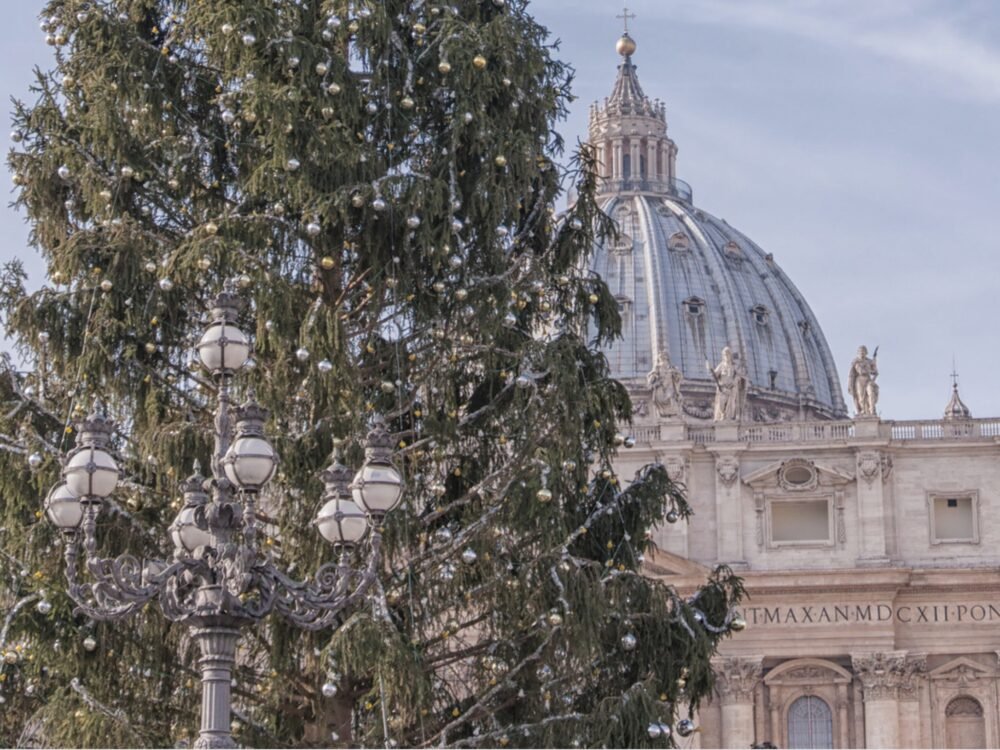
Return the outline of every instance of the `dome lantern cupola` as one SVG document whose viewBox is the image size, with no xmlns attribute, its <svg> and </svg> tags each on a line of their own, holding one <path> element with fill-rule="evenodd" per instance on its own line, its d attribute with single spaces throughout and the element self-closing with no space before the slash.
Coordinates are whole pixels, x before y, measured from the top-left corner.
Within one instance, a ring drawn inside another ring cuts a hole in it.
<svg viewBox="0 0 1000 750">
<path fill-rule="evenodd" d="M 690 188 L 676 180 L 675 169 L 677 147 L 668 136 L 664 104 L 660 100 L 651 101 L 642 90 L 632 58 L 638 46 L 628 31 L 628 19 L 636 17 L 626 9 L 620 18 L 625 18 L 625 31 L 616 43 L 616 51 L 623 59 L 619 65 L 617 78 L 611 95 L 601 103 L 594 103 L 591 108 L 589 132 L 590 142 L 594 146 L 602 178 L 601 193 L 640 191 L 676 195 L 690 201 Z"/>
</svg>

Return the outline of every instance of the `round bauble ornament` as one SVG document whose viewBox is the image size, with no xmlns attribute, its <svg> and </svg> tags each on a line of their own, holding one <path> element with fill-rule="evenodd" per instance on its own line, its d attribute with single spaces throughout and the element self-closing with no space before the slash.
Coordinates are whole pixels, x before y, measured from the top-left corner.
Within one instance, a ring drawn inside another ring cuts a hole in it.
<svg viewBox="0 0 1000 750">
<path fill-rule="evenodd" d="M 552 500 L 553 494 L 550 489 L 545 488 L 541 488 L 536 493 L 536 498 L 539 502 L 543 503 L 547 503 Z"/>
<path fill-rule="evenodd" d="M 672 524 L 677 522 L 679 519 L 679 514 L 675 510 L 671 509 L 671 510 L 667 512 L 666 517 L 667 522 Z"/>
<path fill-rule="evenodd" d="M 688 737 L 696 731 L 694 723 L 691 719 L 685 718 L 677 722 L 676 727 L 677 734 L 682 737 Z"/>
<path fill-rule="evenodd" d="M 64 180 L 68 180 L 71 175 L 71 172 L 68 166 L 62 165 L 58 168 L 57 173 L 60 178 Z"/>
<path fill-rule="evenodd" d="M 134 168 L 128 165 L 122 166 L 121 173 L 122 177 L 126 179 L 131 179 L 135 174 Z"/>
<path fill-rule="evenodd" d="M 562 465 L 563 470 L 567 472 L 574 472 L 577 467 L 576 461 L 572 460 L 565 460 Z"/>
<path fill-rule="evenodd" d="M 154 354 L 157 350 L 157 345 L 152 342 L 147 342 L 144 347 L 145 351 L 149 354 Z"/>
<path fill-rule="evenodd" d="M 394 392 L 396 388 L 393 382 L 388 381 L 384 381 L 379 385 L 383 393 L 390 394 Z"/>
<path fill-rule="evenodd" d="M 436 483 L 431 485 L 430 489 L 432 493 L 435 497 L 442 497 L 446 494 L 447 490 L 445 485 L 441 483 Z"/>
<path fill-rule="evenodd" d="M 236 119 L 236 115 L 232 111 L 227 109 L 221 113 L 221 118 L 225 124 L 233 124 Z"/>
<path fill-rule="evenodd" d="M 373 115 L 378 112 L 378 105 L 374 102 L 369 102 L 366 106 L 366 112 Z"/>
<path fill-rule="evenodd" d="M 317 236 L 321 231 L 321 225 L 317 222 L 313 221 L 306 225 L 306 231 L 309 236 Z"/>
<path fill-rule="evenodd" d="M 36 607 L 36 611 L 41 614 L 45 615 L 49 614 L 52 610 L 52 605 L 47 599 L 42 599 L 37 603 Z"/>
<path fill-rule="evenodd" d="M 295 355 L 297 359 L 301 362 L 305 362 L 309 359 L 310 355 L 309 350 L 303 347 L 301 347 L 296 350 Z"/>
<path fill-rule="evenodd" d="M 571 228 L 578 231 L 583 228 L 583 222 L 578 218 L 574 217 L 570 223 Z"/>
<path fill-rule="evenodd" d="M 497 155 L 494 160 L 494 163 L 499 167 L 503 167 L 507 165 L 507 160 L 505 156 L 501 155 Z"/>
<path fill-rule="evenodd" d="M 747 626 L 747 621 L 741 616 L 737 615 L 732 618 L 729 625 L 730 629 L 738 632 L 745 630 Z"/>
<path fill-rule="evenodd" d="M 285 167 L 287 171 L 295 171 L 299 169 L 301 165 L 300 161 L 294 158 L 290 158 L 292 159 L 287 160 Z"/>
<path fill-rule="evenodd" d="M 454 295 L 456 300 L 461 302 L 467 299 L 468 295 L 468 289 L 460 288 L 455 291 Z"/>
<path fill-rule="evenodd" d="M 315 69 L 316 73 L 321 76 L 326 75 L 329 69 L 329 67 L 325 62 L 321 62 L 316 64 Z"/>
<path fill-rule="evenodd" d="M 364 198 L 360 194 L 356 194 L 352 196 L 351 201 L 352 206 L 356 208 L 361 208 L 364 204 Z"/>
<path fill-rule="evenodd" d="M 595 293 L 591 293 L 588 297 L 588 302 L 591 304 L 596 304 L 599 300 L 599 296 Z"/>
<path fill-rule="evenodd" d="M 621 642 L 622 648 L 626 651 L 633 651 L 637 645 L 637 639 L 635 635 L 631 633 L 627 633 L 621 637 Z"/>
<path fill-rule="evenodd" d="M 20 660 L 20 655 L 14 650 L 9 650 L 4 653 L 4 663 L 11 665 L 17 664 Z"/>
<path fill-rule="evenodd" d="M 204 226 L 204 230 L 206 234 L 210 236 L 214 236 L 218 234 L 218 226 L 216 223 L 209 221 Z"/>
<path fill-rule="evenodd" d="M 470 112 L 465 112 L 463 115 L 463 123 L 467 124 L 471 123 L 474 119 L 474 115 Z"/>
<path fill-rule="evenodd" d="M 319 265 L 325 270 L 331 270 L 335 265 L 335 261 L 333 257 L 329 256 L 323 256 L 320 261 Z"/>
<path fill-rule="evenodd" d="M 329 94 L 334 95 L 338 94 L 343 89 L 340 85 L 334 82 L 328 85 L 326 90 Z"/>
<path fill-rule="evenodd" d="M 320 372 L 325 374 L 330 372 L 333 368 L 333 364 L 327 359 L 322 359 L 317 365 L 317 367 Z"/>
<path fill-rule="evenodd" d="M 471 565 L 475 563 L 478 557 L 477 553 L 472 548 L 468 548 L 462 552 L 461 558 L 464 563 L 468 565 Z"/>
<path fill-rule="evenodd" d="M 167 277 L 163 277 L 158 281 L 158 285 L 163 291 L 168 292 L 172 290 L 174 286 L 173 281 Z"/>
<path fill-rule="evenodd" d="M 437 543 L 442 545 L 450 543 L 452 541 L 453 535 L 451 531 L 447 527 L 443 527 L 435 531 L 434 538 Z"/>
<path fill-rule="evenodd" d="M 335 29 L 340 27 L 342 23 L 338 16 L 329 16 L 326 21 L 326 26 L 331 29 Z"/>
<path fill-rule="evenodd" d="M 376 197 L 372 202 L 372 207 L 375 211 L 380 212 L 384 212 L 387 208 L 387 202 L 381 197 Z"/>
<path fill-rule="evenodd" d="M 237 279 L 237 284 L 242 288 L 247 288 L 252 284 L 252 280 L 250 276 L 246 274 L 241 274 Z"/>
<path fill-rule="evenodd" d="M 205 271 L 209 270 L 212 266 L 212 259 L 206 256 L 198 260 L 197 263 L 199 270 Z"/>
<path fill-rule="evenodd" d="M 251 33 L 247 33 L 242 36 L 242 43 L 246 46 L 251 46 L 255 44 L 257 40 L 255 36 Z"/>
<path fill-rule="evenodd" d="M 482 55 L 477 55 L 473 58 L 472 63 L 476 69 L 481 70 L 485 68 L 487 64 L 487 59 Z"/>
<path fill-rule="evenodd" d="M 46 344 L 50 340 L 50 336 L 49 332 L 45 331 L 40 331 L 37 336 L 38 341 L 42 344 Z"/>
<path fill-rule="evenodd" d="M 324 697 L 331 698 L 335 697 L 338 693 L 338 689 L 336 685 L 330 682 L 325 682 L 322 686 L 321 690 Z"/>
<path fill-rule="evenodd" d="M 661 724 L 657 722 L 650 722 L 647 728 L 647 734 L 650 739 L 658 739 L 662 737 L 662 733 Z"/>
<path fill-rule="evenodd" d="M 516 387 L 520 389 L 525 390 L 531 387 L 533 383 L 532 379 L 524 375 L 520 375 L 515 379 L 515 383 Z"/>
<path fill-rule="evenodd" d="M 100 282 L 100 287 L 102 291 L 106 292 L 110 292 L 113 288 L 113 282 L 108 279 L 105 279 Z"/>
<path fill-rule="evenodd" d="M 636 439 L 632 436 L 626 436 L 623 442 L 624 448 L 633 448 L 636 443 Z"/>
<path fill-rule="evenodd" d="M 34 470 L 39 468 L 43 462 L 43 457 L 38 452 L 34 452 L 29 455 L 28 460 L 28 464 L 30 468 Z"/>
<path fill-rule="evenodd" d="M 92 636 L 89 635 L 84 638 L 83 644 L 84 649 L 90 652 L 94 651 L 97 647 L 97 640 Z"/>
<path fill-rule="evenodd" d="M 414 100 L 408 96 L 404 97 L 400 100 L 400 107 L 406 110 L 413 109 L 415 105 Z"/>
<path fill-rule="evenodd" d="M 442 74 L 447 74 L 451 72 L 451 66 L 449 62 L 442 60 L 438 65 L 438 71 Z"/>
<path fill-rule="evenodd" d="M 409 229 L 415 229 L 419 227 L 421 223 L 420 217 L 415 215 L 411 215 L 406 219 L 406 224 Z"/>
<path fill-rule="evenodd" d="M 561 626 L 563 623 L 563 619 L 562 615 L 558 612 L 552 611 L 554 612 L 550 612 L 547 619 L 550 626 L 555 627 Z"/>
</svg>

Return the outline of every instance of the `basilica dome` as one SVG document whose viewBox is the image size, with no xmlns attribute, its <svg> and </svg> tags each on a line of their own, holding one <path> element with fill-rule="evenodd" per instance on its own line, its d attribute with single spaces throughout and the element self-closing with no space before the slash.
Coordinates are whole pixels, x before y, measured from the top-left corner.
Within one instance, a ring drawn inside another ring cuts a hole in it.
<svg viewBox="0 0 1000 750">
<path fill-rule="evenodd" d="M 740 419 L 760 422 L 846 417 L 846 409 L 832 355 L 817 320 L 800 292 L 769 254 L 736 229 L 693 205 L 693 190 L 675 175 L 677 147 L 668 136 L 664 104 L 643 94 L 632 58 L 636 44 L 618 44 L 622 60 L 611 96 L 591 108 L 589 134 L 602 176 L 600 199 L 604 210 L 618 223 L 619 235 L 594 249 L 589 267 L 603 278 L 619 302 L 623 337 L 605 350 L 614 376 L 637 390 L 645 387 L 649 373 L 664 359 L 681 373 L 681 411 L 688 419 L 711 419 L 716 382 L 706 363 L 716 366 L 724 347 L 729 347 L 748 382 Z"/>
</svg>

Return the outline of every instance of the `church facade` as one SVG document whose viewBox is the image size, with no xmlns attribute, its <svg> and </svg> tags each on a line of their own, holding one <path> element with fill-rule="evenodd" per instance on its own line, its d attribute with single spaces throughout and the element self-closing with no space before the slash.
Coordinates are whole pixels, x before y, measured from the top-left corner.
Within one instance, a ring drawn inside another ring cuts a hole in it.
<svg viewBox="0 0 1000 750">
<path fill-rule="evenodd" d="M 696 745 L 741 748 L 770 743 L 779 747 L 1000 747 L 1000 419 L 974 419 L 955 388 L 940 418 L 897 422 L 879 417 L 877 352 L 860 351 L 852 363 L 835 363 L 820 326 L 803 296 L 766 252 L 729 225 L 694 206 L 692 189 L 676 177 L 677 147 L 668 135 L 664 105 L 645 96 L 633 62 L 636 44 L 627 33 L 617 42 L 621 61 L 612 95 L 591 109 L 590 136 L 603 175 L 603 207 L 621 226 L 621 235 L 596 249 L 590 264 L 616 294 L 623 321 L 623 338 L 606 351 L 615 376 L 628 385 L 635 405 L 635 447 L 620 454 L 617 471 L 625 479 L 646 463 L 660 461 L 685 488 L 696 515 L 686 524 L 668 524 L 654 532 L 655 549 L 646 557 L 645 572 L 692 592 L 716 564 L 728 564 L 744 578 L 750 596 L 740 612 L 747 627 L 723 643 L 717 660 L 718 690 L 714 701 L 701 707 Z M 846 376 L 848 399 L 844 398 L 839 371 Z"/>
</svg>

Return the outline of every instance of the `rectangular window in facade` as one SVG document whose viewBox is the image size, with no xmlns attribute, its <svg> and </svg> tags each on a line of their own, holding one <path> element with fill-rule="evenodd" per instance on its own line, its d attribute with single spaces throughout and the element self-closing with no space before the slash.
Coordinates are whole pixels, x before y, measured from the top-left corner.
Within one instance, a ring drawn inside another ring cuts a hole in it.
<svg viewBox="0 0 1000 750">
<path fill-rule="evenodd" d="M 960 493 L 931 493 L 929 497 L 930 521 L 930 544 L 959 543 L 979 543 L 978 516 L 978 493 L 972 492 Z"/>
<path fill-rule="evenodd" d="M 823 545 L 832 544 L 830 503 L 828 498 L 817 499 L 783 500 L 773 501 L 769 504 L 770 516 L 770 541 L 773 546 L 778 546 L 802 544 Z"/>
</svg>

